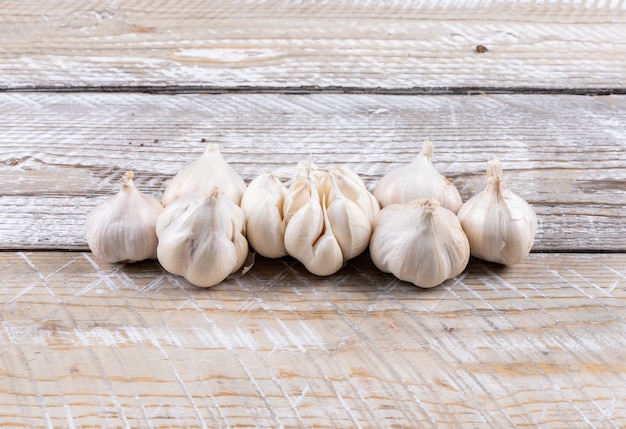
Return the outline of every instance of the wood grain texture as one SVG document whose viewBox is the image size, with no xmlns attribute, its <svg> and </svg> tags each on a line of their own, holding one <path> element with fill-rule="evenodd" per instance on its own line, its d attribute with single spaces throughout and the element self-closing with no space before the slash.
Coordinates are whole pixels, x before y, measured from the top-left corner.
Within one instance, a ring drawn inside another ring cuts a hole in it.
<svg viewBox="0 0 626 429">
<path fill-rule="evenodd" d="M 506 2 L 487 0 L 444 2 L 426 0 L 325 2 L 272 0 L 268 1 L 164 1 L 156 3 L 143 0 L 124 2 L 105 0 L 74 2 L 36 0 L 27 2 L 2 2 L 0 21 L 0 89 L 81 87 L 88 88 L 223 88 L 321 88 L 453 90 L 459 88 L 611 89 L 625 91 L 626 46 L 622 41 L 626 23 L 626 7 L 623 1 L 522 1 Z M 476 53 L 478 44 L 488 48 L 485 53 Z"/>
<path fill-rule="evenodd" d="M 149 262 L 129 266 L 105 264 L 86 253 L 0 253 L 0 318 L 0 376 L 3 380 L 0 398 L 0 424 L 4 427 L 170 427 L 189 428 L 212 427 L 363 427 L 590 427 L 617 428 L 626 425 L 626 370 L 620 345 L 626 342 L 626 255 L 534 255 L 519 265 L 508 269 L 473 260 L 465 273 L 435 289 L 421 290 L 374 269 L 365 255 L 350 262 L 341 272 L 326 278 L 315 278 L 292 259 L 270 260 L 260 258 L 250 272 L 210 289 L 196 288 Z"/>
<path fill-rule="evenodd" d="M 260 173 L 292 166 L 310 156 L 321 165 L 346 165 L 361 175 L 371 189 L 383 174 L 411 160 L 419 151 L 423 138 L 435 141 L 434 163 L 439 170 L 453 180 L 465 200 L 484 188 L 485 161 L 495 157 L 502 159 L 509 188 L 532 203 L 541 220 L 534 250 L 625 250 L 626 182 L 626 96 L 595 97 L 530 95 L 467 96 L 269 95 L 222 95 L 60 94 L 0 94 L 0 205 L 4 219 L 0 225 L 0 249 L 86 249 L 82 225 L 88 212 L 118 190 L 123 171 L 135 170 L 135 182 L 141 190 L 158 198 L 173 175 L 200 155 L 209 141 L 220 144 L 224 156 L 247 182 Z"/>
<path fill-rule="evenodd" d="M 583 97 L 571 94 L 626 94 L 626 3 L 620 0 L 506 1 L 364 0 L 332 1 L 252 0 L 230 1 L 0 1 L 0 427 L 49 428 L 482 428 L 525 427 L 626 428 L 626 225 L 626 95 Z M 82 227 L 87 213 L 118 189 L 120 176 L 131 168 L 141 191 L 160 197 L 171 176 L 200 155 L 208 143 L 219 143 L 225 157 L 248 182 L 259 173 L 292 166 L 310 156 L 320 165 L 344 164 L 360 174 L 371 189 L 384 173 L 414 158 L 425 138 L 435 141 L 435 166 L 455 182 L 465 200 L 484 187 L 485 160 L 501 158 L 508 187 L 532 203 L 540 219 L 534 254 L 514 267 L 506 268 L 472 259 L 464 273 L 434 289 L 422 290 L 377 270 L 366 252 L 330 277 L 314 277 L 292 258 L 258 259 L 247 275 L 231 277 L 212 289 L 200 289 L 164 271 L 155 260 L 132 265 L 107 264 L 87 252 Z"/>
</svg>

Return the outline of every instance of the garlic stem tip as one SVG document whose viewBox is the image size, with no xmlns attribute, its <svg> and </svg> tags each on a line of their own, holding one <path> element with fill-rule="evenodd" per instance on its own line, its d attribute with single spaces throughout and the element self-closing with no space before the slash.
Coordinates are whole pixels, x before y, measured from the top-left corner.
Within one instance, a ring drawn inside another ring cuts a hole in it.
<svg viewBox="0 0 626 429">
<path fill-rule="evenodd" d="M 504 183 L 504 178 L 502 165 L 499 159 L 491 159 L 486 163 L 486 167 L 487 173 L 486 172 L 487 182 L 497 187 L 502 186 L 506 186 Z"/>
<path fill-rule="evenodd" d="M 131 186 L 132 184 L 132 180 L 134 176 L 134 172 L 132 170 L 128 170 L 123 176 L 121 181 L 123 186 Z"/>
<path fill-rule="evenodd" d="M 433 141 L 425 140 L 424 139 L 421 154 L 427 156 L 428 158 L 432 158 L 434 151 L 434 146 L 432 142 Z"/>
<path fill-rule="evenodd" d="M 502 165 L 499 159 L 495 158 L 490 160 L 486 163 L 487 172 L 487 176 L 503 177 L 503 170 Z"/>
</svg>

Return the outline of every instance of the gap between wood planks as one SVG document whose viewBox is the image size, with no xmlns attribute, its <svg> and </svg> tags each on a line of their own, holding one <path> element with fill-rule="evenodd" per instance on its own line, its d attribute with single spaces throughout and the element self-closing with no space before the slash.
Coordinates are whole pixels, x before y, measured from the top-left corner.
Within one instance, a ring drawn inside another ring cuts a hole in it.
<svg viewBox="0 0 626 429">
<path fill-rule="evenodd" d="M 544 254 L 588 254 L 590 255 L 595 254 L 600 255 L 607 254 L 626 254 L 626 249 L 547 249 L 537 250 L 531 249 L 530 253 L 539 255 Z M 21 252 L 54 253 L 80 253 L 91 252 L 88 246 L 78 247 L 73 248 L 61 247 L 53 248 L 55 247 L 45 248 L 34 247 L 6 248 L 0 248 L 0 253 L 17 253 Z"/>
<path fill-rule="evenodd" d="M 386 95 L 467 95 L 506 94 L 535 95 L 580 95 L 593 96 L 626 95 L 626 87 L 610 88 L 563 88 L 541 87 L 421 87 L 399 88 L 368 87 L 320 86 L 263 86 L 259 87 L 235 86 L 190 86 L 166 85 L 162 86 L 152 85 L 122 86 L 112 85 L 105 86 L 29 86 L 10 88 L 0 88 L 0 93 L 23 92 L 77 93 L 84 92 L 123 93 L 178 94 L 290 94 L 298 95 L 317 94 L 363 94 Z"/>
</svg>

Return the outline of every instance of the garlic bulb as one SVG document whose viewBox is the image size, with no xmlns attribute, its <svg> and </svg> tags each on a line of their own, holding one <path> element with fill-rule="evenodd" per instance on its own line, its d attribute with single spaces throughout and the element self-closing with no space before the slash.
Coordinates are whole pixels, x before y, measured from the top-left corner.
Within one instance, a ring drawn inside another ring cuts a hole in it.
<svg viewBox="0 0 626 429">
<path fill-rule="evenodd" d="M 85 224 L 85 234 L 87 242 L 94 255 L 108 262 L 134 262 L 152 258 L 156 258 L 157 243 L 156 228 L 157 219 L 163 208 L 156 199 L 141 192 L 135 187 L 132 180 L 134 175 L 133 171 L 129 171 L 123 175 L 121 188 L 118 193 L 97 207 L 87 216 Z"/>
<path fill-rule="evenodd" d="M 422 150 L 413 162 L 395 169 L 383 176 L 376 186 L 373 193 L 383 207 L 391 204 L 406 203 L 416 199 L 432 199 L 440 202 L 442 206 L 456 213 L 462 205 L 462 199 L 456 187 L 434 167 L 431 160 L 434 150 L 433 143 L 429 141 L 424 141 Z"/>
<path fill-rule="evenodd" d="M 312 273 L 318 275 L 330 275 L 337 271 L 350 259 L 363 252 L 367 247 L 371 233 L 373 221 L 381 207 L 357 174 L 344 167 L 324 169 L 319 168 L 309 161 L 298 164 L 295 174 L 286 177 L 284 182 L 275 174 L 263 174 L 253 180 L 244 194 L 242 206 L 247 218 L 247 231 L 250 245 L 261 254 L 268 257 L 279 257 L 287 254 L 297 259 Z"/>
<path fill-rule="evenodd" d="M 227 197 L 237 204 L 239 204 L 246 187 L 245 183 L 239 175 L 224 159 L 217 144 L 209 144 L 201 157 L 187 166 L 173 177 L 171 181 L 167 186 L 164 192 L 162 200 L 163 206 L 166 206 L 176 199 L 191 196 L 201 196 L 211 191 L 213 187 L 218 186 Z"/>
<path fill-rule="evenodd" d="M 230 274 L 240 269 L 245 262 L 248 252 L 248 244 L 245 237 L 245 221 L 244 214 L 240 207 L 229 199 L 218 187 L 214 187 L 206 196 L 179 199 L 166 206 L 158 220 L 156 231 L 159 241 L 157 252 L 159 262 L 170 273 L 183 276 L 191 283 L 197 286 L 208 287 L 218 284 Z"/>
<path fill-rule="evenodd" d="M 278 258 L 287 254 L 284 244 L 283 219 L 282 213 L 286 187 L 276 175 L 270 173 L 257 176 L 247 187 L 241 201 L 241 207 L 246 216 L 246 228 L 248 242 L 260 255 L 271 258 Z"/>
<path fill-rule="evenodd" d="M 529 253 L 533 243 L 537 227 L 537 216 L 532 208 L 526 201 L 509 190 L 503 179 L 502 165 L 499 160 L 493 159 L 487 162 L 487 184 L 485 189 L 468 200 L 458 213 L 463 228 L 469 240 L 472 256 L 485 260 L 506 265 L 512 265 L 524 259 Z"/>
<path fill-rule="evenodd" d="M 370 243 L 370 254 L 374 263 L 380 270 L 391 273 L 401 280 L 410 282 L 420 287 L 427 288 L 433 287 L 463 272 L 469 260 L 470 250 L 468 241 L 455 214 L 433 200 L 415 200 L 407 204 L 394 204 L 383 208 L 376 219 Z"/>
</svg>

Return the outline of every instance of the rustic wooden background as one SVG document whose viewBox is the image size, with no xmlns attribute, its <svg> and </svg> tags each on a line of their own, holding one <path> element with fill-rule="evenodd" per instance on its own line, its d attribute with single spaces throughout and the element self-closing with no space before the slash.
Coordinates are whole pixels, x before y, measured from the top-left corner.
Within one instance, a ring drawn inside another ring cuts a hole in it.
<svg viewBox="0 0 626 429">
<path fill-rule="evenodd" d="M 626 197 L 626 2 L 622 1 L 295 1 L 52 1 L 0 2 L 0 427 L 57 428 L 359 427 L 363 428 L 420 427 L 626 427 Z M 357 171 L 371 188 L 383 174 L 415 157 L 424 138 L 434 141 L 436 167 L 453 180 L 465 200 L 483 188 L 486 160 L 501 158 L 509 188 L 531 202 L 540 219 L 534 251 L 523 263 L 507 268 L 473 259 L 464 273 L 434 289 L 422 290 L 375 269 L 366 252 L 333 276 L 321 278 L 308 274 L 296 260 L 258 258 L 251 272 L 203 290 L 163 271 L 154 260 L 127 266 L 104 263 L 89 252 L 83 236 L 84 217 L 117 189 L 122 172 L 133 168 L 137 187 L 158 198 L 171 177 L 214 141 L 247 182 L 262 172 L 295 164 L 310 154 L 319 165 L 344 164 Z"/>
</svg>

